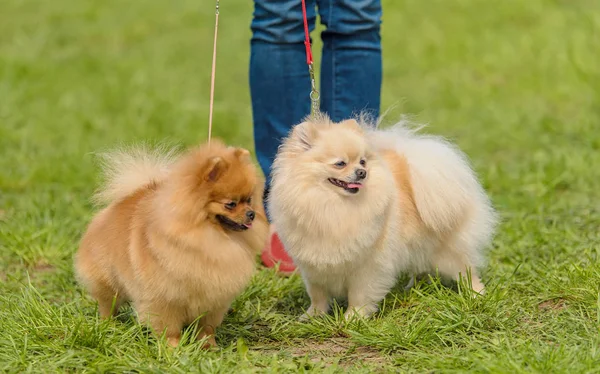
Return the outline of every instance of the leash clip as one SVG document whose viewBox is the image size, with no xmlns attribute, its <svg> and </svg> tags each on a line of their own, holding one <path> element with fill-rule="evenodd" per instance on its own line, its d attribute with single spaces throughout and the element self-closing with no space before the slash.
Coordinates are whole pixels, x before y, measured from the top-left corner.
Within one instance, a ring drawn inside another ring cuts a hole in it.
<svg viewBox="0 0 600 374">
<path fill-rule="evenodd" d="M 311 116 L 314 118 L 317 113 L 318 113 L 319 109 L 319 104 L 320 94 L 316 87 L 315 77 L 314 73 L 313 64 L 311 63 L 307 66 L 309 66 L 309 71 L 311 83 L 311 91 L 309 96 L 311 101 Z"/>
</svg>

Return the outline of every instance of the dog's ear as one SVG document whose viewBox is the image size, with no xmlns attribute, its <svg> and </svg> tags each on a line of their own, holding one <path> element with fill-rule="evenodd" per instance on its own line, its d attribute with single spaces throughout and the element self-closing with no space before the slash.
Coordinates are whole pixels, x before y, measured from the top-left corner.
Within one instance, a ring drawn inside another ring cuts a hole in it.
<svg viewBox="0 0 600 374">
<path fill-rule="evenodd" d="M 354 119 L 349 119 L 343 121 L 339 123 L 339 125 L 362 134 L 364 133 L 363 129 L 358 122 Z"/>
<path fill-rule="evenodd" d="M 216 156 L 209 159 L 207 165 L 205 169 L 204 178 L 205 181 L 215 182 L 226 170 L 228 166 L 225 160 L 220 157 Z"/>
<path fill-rule="evenodd" d="M 234 152 L 235 157 L 236 157 L 239 159 L 244 159 L 249 160 L 250 158 L 250 153 L 247 149 L 241 148 L 236 148 Z"/>
<path fill-rule="evenodd" d="M 318 130 L 316 126 L 313 122 L 308 121 L 299 124 L 295 126 L 292 132 L 292 138 L 296 139 L 297 143 L 301 149 L 305 151 L 310 149 L 314 143 L 318 136 Z"/>
</svg>

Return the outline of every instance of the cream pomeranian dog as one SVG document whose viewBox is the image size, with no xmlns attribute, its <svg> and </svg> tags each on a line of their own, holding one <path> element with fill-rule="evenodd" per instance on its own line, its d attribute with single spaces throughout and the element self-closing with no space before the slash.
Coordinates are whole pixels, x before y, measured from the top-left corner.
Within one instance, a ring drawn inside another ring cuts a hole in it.
<svg viewBox="0 0 600 374">
<path fill-rule="evenodd" d="M 215 346 L 214 331 L 221 323 L 233 299 L 240 294 L 249 282 L 255 268 L 256 256 L 265 245 L 268 233 L 268 227 L 262 204 L 263 185 L 247 150 L 226 146 L 215 139 L 211 144 L 195 148 L 176 158 L 171 153 L 149 152 L 142 150 L 109 153 L 106 158 L 107 185 L 99 191 L 100 199 L 109 204 L 95 216 L 83 237 L 75 261 L 75 269 L 78 278 L 98 302 L 100 315 L 105 318 L 115 314 L 123 302 L 131 301 L 140 319 L 160 335 L 164 332 L 171 346 L 179 343 L 182 328 L 199 318 L 201 331 L 197 338 L 207 337 L 207 345 Z"/>
<path fill-rule="evenodd" d="M 408 271 L 412 276 L 408 287 L 412 286 L 415 276 L 437 271 L 442 277 L 454 279 L 471 274 L 471 288 L 480 294 L 484 289 L 476 270 L 484 264 L 483 251 L 490 243 L 496 223 L 496 215 L 487 196 L 462 152 L 444 140 L 433 136 L 419 135 L 400 124 L 382 131 L 362 121 L 348 120 L 334 124 L 323 114 L 296 126 L 280 147 L 274 164 L 268 206 L 272 221 L 285 248 L 298 266 L 311 300 L 311 305 L 304 317 L 328 312 L 331 297 L 345 297 L 348 302 L 347 318 L 357 315 L 367 317 L 377 310 L 377 305 L 396 283 L 399 273 Z"/>
</svg>

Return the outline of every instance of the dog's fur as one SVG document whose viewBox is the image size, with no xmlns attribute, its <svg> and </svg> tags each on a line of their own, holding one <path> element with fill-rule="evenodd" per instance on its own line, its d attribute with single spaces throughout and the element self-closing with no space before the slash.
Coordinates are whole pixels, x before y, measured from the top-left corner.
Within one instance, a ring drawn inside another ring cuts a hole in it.
<svg viewBox="0 0 600 374">
<path fill-rule="evenodd" d="M 324 114 L 296 126 L 280 148 L 273 167 L 272 181 L 268 204 L 272 221 L 285 247 L 299 268 L 311 300 L 307 315 L 328 312 L 330 297 L 348 297 L 347 319 L 353 315 L 368 316 L 377 310 L 377 305 L 393 287 L 400 272 L 410 272 L 413 276 L 438 270 L 440 275 L 456 280 L 470 271 L 473 291 L 482 292 L 484 288 L 476 269 L 484 264 L 483 250 L 490 243 L 496 222 L 495 212 L 464 155 L 456 148 L 440 138 L 416 134 L 400 124 L 388 130 L 380 130 L 368 124 L 350 120 L 333 124 Z M 328 178 L 335 178 L 359 187 L 357 193 L 334 185 Z M 356 169 L 367 170 L 366 180 L 357 180 Z M 346 166 L 335 165 L 337 161 L 345 161 Z"/>
<path fill-rule="evenodd" d="M 132 301 L 141 321 L 147 323 L 159 334 L 164 332 L 170 344 L 175 345 L 179 343 L 182 328 L 199 317 L 200 332 L 198 339 L 206 337 L 208 345 L 215 345 L 214 332 L 221 323 L 232 301 L 247 285 L 255 268 L 256 256 L 266 243 L 268 228 L 262 203 L 263 185 L 246 149 L 225 147 L 220 141 L 213 140 L 212 144 L 199 147 L 176 158 L 173 153 L 148 152 L 143 149 L 112 153 L 106 156 L 105 171 L 108 178 L 107 184 L 99 191 L 98 198 L 110 204 L 95 216 L 83 238 L 75 260 L 76 275 L 98 302 L 101 317 L 108 317 L 116 313 L 123 302 Z M 224 205 L 233 201 L 238 203 L 235 207 Z M 255 212 L 255 219 L 251 220 L 251 211 Z M 231 221 L 223 222 L 223 216 Z M 230 226 L 232 221 L 238 225 Z"/>
</svg>

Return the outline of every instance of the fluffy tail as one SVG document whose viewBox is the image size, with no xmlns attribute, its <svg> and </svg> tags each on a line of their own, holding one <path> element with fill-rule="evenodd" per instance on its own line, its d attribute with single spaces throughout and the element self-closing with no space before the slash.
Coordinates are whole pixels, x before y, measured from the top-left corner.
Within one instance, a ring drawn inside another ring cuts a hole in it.
<svg viewBox="0 0 600 374">
<path fill-rule="evenodd" d="M 140 189 L 159 182 L 165 179 L 177 153 L 175 148 L 169 148 L 162 146 L 153 149 L 147 146 L 134 147 L 119 149 L 109 152 L 98 154 L 101 166 L 104 182 L 96 192 L 93 199 L 96 204 L 106 204 L 121 200 Z"/>
<path fill-rule="evenodd" d="M 410 168 L 411 183 L 414 193 L 415 203 L 423 221 L 429 227 L 437 232 L 444 232 L 455 227 L 460 219 L 471 211 L 472 218 L 482 223 L 482 231 L 491 232 L 496 220 L 494 211 L 486 194 L 479 182 L 465 154 L 454 145 L 440 137 L 418 134 L 419 129 L 411 128 L 410 123 L 404 121 L 394 126 L 384 130 L 377 131 L 374 137 L 375 144 L 380 148 L 394 149 L 405 156 Z"/>
</svg>

